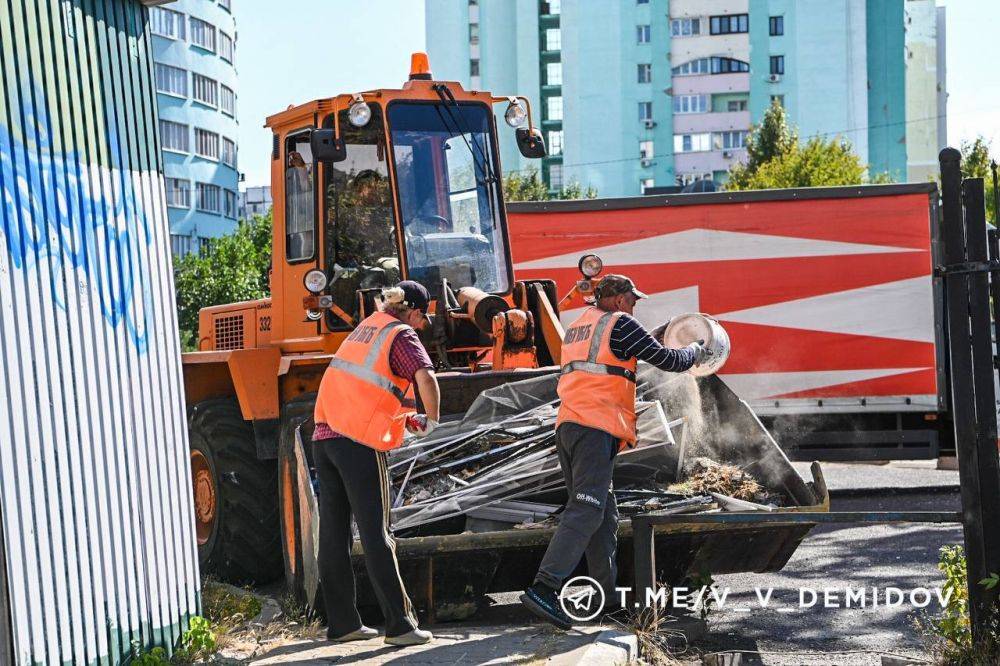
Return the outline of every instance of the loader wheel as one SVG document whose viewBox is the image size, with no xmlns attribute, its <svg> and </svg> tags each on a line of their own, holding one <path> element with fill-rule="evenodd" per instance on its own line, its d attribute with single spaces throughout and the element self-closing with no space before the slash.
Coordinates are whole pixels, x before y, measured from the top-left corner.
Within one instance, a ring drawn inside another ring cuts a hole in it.
<svg viewBox="0 0 1000 666">
<path fill-rule="evenodd" d="M 312 465 L 311 437 L 314 425 L 312 419 L 316 397 L 315 393 L 301 395 L 285 404 L 283 408 L 278 460 L 278 488 L 285 581 L 288 591 L 301 603 L 307 602 L 306 584 L 304 575 L 300 509 L 298 490 L 298 475 L 295 454 L 295 431 L 301 424 L 304 453 L 311 469 Z"/>
<path fill-rule="evenodd" d="M 252 425 L 244 420 L 237 402 L 231 399 L 205 400 L 189 410 L 189 432 L 196 529 L 201 571 L 214 573 L 226 581 L 238 584 L 271 582 L 282 574 L 282 563 L 277 495 L 277 467 L 273 461 L 258 461 Z"/>
</svg>

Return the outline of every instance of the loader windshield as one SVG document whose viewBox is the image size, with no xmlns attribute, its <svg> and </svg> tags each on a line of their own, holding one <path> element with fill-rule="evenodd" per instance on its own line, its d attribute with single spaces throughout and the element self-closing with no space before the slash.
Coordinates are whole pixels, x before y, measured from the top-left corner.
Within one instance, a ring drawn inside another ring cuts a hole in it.
<svg viewBox="0 0 1000 666">
<path fill-rule="evenodd" d="M 397 178 L 408 275 L 433 290 L 444 277 L 453 288 L 473 286 L 488 292 L 501 293 L 509 290 L 510 280 L 497 183 L 499 170 L 490 109 L 483 104 L 395 102 L 389 105 L 388 116 Z"/>
</svg>

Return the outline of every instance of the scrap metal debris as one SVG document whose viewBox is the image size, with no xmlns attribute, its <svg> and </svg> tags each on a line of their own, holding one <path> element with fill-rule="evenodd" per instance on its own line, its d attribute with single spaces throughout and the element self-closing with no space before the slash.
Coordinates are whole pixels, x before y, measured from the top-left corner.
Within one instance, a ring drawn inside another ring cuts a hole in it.
<svg viewBox="0 0 1000 666">
<path fill-rule="evenodd" d="M 388 455 L 393 498 L 392 518 L 395 529 L 405 534 L 432 524 L 435 531 L 491 530 L 502 524 L 515 529 L 530 529 L 555 525 L 559 518 L 554 512 L 566 499 L 555 443 L 555 422 L 559 404 L 555 389 L 557 375 L 535 378 L 483 391 L 463 419 L 440 426 L 431 436 L 411 440 Z M 762 509 L 779 500 L 743 469 L 702 457 L 685 463 L 683 458 L 685 418 L 667 419 L 662 402 L 646 397 L 637 402 L 639 440 L 635 448 L 619 452 L 615 470 L 615 491 L 620 513 L 627 515 L 651 511 L 692 512 L 733 508 L 735 502 Z"/>
</svg>

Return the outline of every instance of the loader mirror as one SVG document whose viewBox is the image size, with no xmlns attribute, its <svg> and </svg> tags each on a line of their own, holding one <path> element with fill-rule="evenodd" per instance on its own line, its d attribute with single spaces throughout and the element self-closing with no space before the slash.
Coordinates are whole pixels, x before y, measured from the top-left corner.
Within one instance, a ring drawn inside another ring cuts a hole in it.
<svg viewBox="0 0 1000 666">
<path fill-rule="evenodd" d="M 536 128 L 518 128 L 515 133 L 518 147 L 520 152 L 524 157 L 531 158 L 541 158 L 546 156 L 546 150 L 544 140 L 540 131 Z"/>
<path fill-rule="evenodd" d="M 311 132 L 310 139 L 310 145 L 314 159 L 320 162 L 340 162 L 346 160 L 346 146 L 344 140 L 335 136 L 335 129 L 316 129 Z"/>
</svg>

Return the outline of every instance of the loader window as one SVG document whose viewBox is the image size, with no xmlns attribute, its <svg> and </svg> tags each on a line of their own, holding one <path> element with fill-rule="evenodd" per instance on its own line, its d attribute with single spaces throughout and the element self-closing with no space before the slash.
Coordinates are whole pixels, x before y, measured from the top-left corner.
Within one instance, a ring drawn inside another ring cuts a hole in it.
<svg viewBox="0 0 1000 666">
<path fill-rule="evenodd" d="M 309 134 L 305 133 L 290 137 L 286 140 L 285 188 L 286 258 L 290 263 L 312 259 L 315 254 L 315 206 L 313 176 L 314 166 L 309 141 Z"/>
<path fill-rule="evenodd" d="M 439 104 L 395 102 L 388 109 L 409 278 L 420 281 L 433 292 L 444 277 L 453 288 L 473 286 L 488 292 L 501 293 L 508 291 L 510 278 L 501 217 L 502 204 L 498 198 L 498 172 L 491 111 L 483 104 Z"/>
<path fill-rule="evenodd" d="M 325 245 L 326 267 L 331 279 L 329 291 L 338 306 L 356 318 L 359 313 L 357 290 L 389 286 L 399 281 L 399 262 L 381 107 L 372 103 L 372 117 L 364 127 L 358 128 L 350 124 L 346 110 L 340 113 L 339 128 L 346 145 L 347 157 L 344 161 L 332 163 L 325 171 L 325 200 L 326 212 Z M 341 326 L 341 322 L 330 320 L 332 329 Z M 332 116 L 325 123 L 332 126 Z"/>
</svg>

